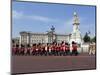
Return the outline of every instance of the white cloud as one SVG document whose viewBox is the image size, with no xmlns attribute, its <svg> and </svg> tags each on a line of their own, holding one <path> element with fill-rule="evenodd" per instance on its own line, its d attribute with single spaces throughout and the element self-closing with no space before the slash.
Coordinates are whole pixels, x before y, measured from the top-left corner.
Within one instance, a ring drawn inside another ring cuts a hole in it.
<svg viewBox="0 0 100 75">
<path fill-rule="evenodd" d="M 26 19 L 39 21 L 46 22 L 53 22 L 57 21 L 59 20 L 55 19 L 43 16 L 37 15 L 28 15 L 30 14 L 27 15 L 22 12 L 20 12 L 13 10 L 12 15 L 13 18 L 16 19 Z"/>
<path fill-rule="evenodd" d="M 30 19 L 39 21 L 46 22 L 53 22 L 57 21 L 57 20 L 43 16 L 35 15 L 31 15 L 33 16 L 26 16 Z"/>
</svg>

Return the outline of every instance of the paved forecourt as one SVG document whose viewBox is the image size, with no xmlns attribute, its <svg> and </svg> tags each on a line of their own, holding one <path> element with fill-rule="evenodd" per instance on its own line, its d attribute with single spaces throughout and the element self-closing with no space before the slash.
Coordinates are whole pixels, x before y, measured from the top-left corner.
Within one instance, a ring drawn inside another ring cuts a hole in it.
<svg viewBox="0 0 100 75">
<path fill-rule="evenodd" d="M 90 56 L 86 54 L 87 55 L 83 54 L 80 54 L 82 55 L 74 56 L 12 56 L 12 61 L 11 66 L 12 64 L 11 70 L 12 68 L 12 73 L 28 73 L 41 72 L 45 71 L 43 72 L 57 71 L 61 71 L 65 70 L 63 71 L 67 70 L 65 71 L 70 70 L 78 70 L 91 69 L 95 69 L 96 67 L 96 60 L 95 55 L 92 55 Z"/>
</svg>

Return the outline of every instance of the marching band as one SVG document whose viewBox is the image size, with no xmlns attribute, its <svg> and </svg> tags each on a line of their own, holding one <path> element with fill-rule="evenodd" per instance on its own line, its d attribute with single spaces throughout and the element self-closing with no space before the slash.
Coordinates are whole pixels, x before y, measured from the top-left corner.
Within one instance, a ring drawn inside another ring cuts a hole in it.
<svg viewBox="0 0 100 75">
<path fill-rule="evenodd" d="M 27 46 L 21 44 L 20 46 L 18 45 L 13 45 L 12 48 L 12 55 L 26 55 L 41 56 L 49 56 L 47 55 L 52 56 L 63 56 L 72 55 L 76 55 L 74 56 L 78 55 L 77 46 L 77 45 L 73 40 L 72 45 L 72 53 L 70 50 L 70 44 L 66 43 L 67 42 L 62 41 L 62 43 L 56 43 L 56 42 L 44 44 L 38 43 L 40 44 L 33 44 L 31 47 L 28 43 Z"/>
</svg>

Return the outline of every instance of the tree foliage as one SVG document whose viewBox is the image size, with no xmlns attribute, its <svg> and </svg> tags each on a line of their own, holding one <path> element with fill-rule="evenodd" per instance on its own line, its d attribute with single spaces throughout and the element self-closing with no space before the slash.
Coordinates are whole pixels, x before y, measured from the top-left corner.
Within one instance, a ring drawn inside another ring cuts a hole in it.
<svg viewBox="0 0 100 75">
<path fill-rule="evenodd" d="M 90 40 L 90 35 L 89 37 L 87 31 L 83 39 L 85 43 L 86 42 L 90 42 L 91 38 Z"/>
</svg>

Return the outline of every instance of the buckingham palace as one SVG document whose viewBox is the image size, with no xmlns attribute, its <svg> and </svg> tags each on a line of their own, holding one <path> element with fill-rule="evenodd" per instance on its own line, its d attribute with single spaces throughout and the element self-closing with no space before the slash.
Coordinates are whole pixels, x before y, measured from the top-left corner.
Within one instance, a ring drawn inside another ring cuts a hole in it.
<svg viewBox="0 0 100 75">
<path fill-rule="evenodd" d="M 50 32 L 44 33 L 38 33 L 24 32 L 20 32 L 20 36 L 21 34 L 20 39 L 21 39 L 20 42 L 22 44 L 27 44 L 40 43 L 51 43 L 55 41 L 58 43 L 61 43 L 62 41 L 69 42 L 70 38 L 70 35 L 61 34 L 57 34 L 51 31 Z"/>
</svg>

